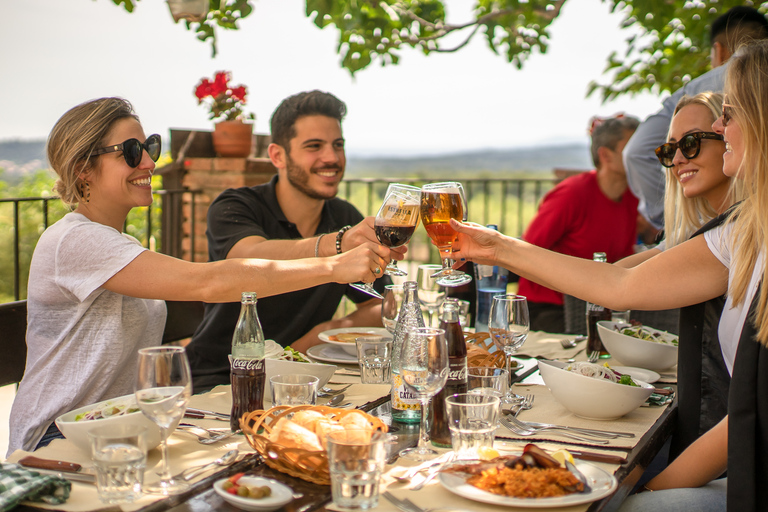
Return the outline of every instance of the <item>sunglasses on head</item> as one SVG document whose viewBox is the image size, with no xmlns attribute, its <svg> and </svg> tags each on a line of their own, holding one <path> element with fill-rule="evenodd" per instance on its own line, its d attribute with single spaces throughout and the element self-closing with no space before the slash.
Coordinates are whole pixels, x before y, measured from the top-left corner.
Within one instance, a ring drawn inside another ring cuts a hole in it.
<svg viewBox="0 0 768 512">
<path fill-rule="evenodd" d="M 120 144 L 110 146 L 94 150 L 92 155 L 99 155 L 113 152 L 122 151 L 126 162 L 131 167 L 136 169 L 142 160 L 143 150 L 146 150 L 151 159 L 156 162 L 160 156 L 161 150 L 161 136 L 157 134 L 153 134 L 148 137 L 143 144 L 138 139 L 134 138 L 129 139 Z"/>
<path fill-rule="evenodd" d="M 701 139 L 723 140 L 723 136 L 713 132 L 697 132 L 691 134 L 685 135 L 680 141 L 672 143 L 666 143 L 658 147 L 655 151 L 655 153 L 662 165 L 669 168 L 674 166 L 673 160 L 678 148 L 687 159 L 692 159 L 698 156 L 701 148 Z"/>
</svg>

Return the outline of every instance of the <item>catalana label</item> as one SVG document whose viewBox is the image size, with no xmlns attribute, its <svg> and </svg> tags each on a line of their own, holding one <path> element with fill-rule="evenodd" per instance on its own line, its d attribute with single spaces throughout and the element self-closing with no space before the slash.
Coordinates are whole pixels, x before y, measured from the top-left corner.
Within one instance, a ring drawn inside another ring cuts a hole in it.
<svg viewBox="0 0 768 512">
<path fill-rule="evenodd" d="M 419 411 L 421 407 L 417 396 L 410 391 L 405 385 L 402 378 L 398 373 L 393 376 L 392 403 L 392 410 L 410 410 Z"/>
</svg>

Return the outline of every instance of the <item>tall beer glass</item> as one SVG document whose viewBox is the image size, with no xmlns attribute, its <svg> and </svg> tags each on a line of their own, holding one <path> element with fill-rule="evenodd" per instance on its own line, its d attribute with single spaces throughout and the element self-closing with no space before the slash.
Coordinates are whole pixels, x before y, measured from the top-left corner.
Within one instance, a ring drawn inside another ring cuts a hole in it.
<svg viewBox="0 0 768 512">
<path fill-rule="evenodd" d="M 468 274 L 451 268 L 454 261 L 452 257 L 452 246 L 457 238 L 457 233 L 450 225 L 450 218 L 462 221 L 467 221 L 467 209 L 463 186 L 457 182 L 443 182 L 424 185 L 421 190 L 421 219 L 429 236 L 440 251 L 442 263 L 442 269 L 433 275 L 439 285 L 450 287 L 460 286 L 470 282 L 472 278 Z"/>
</svg>

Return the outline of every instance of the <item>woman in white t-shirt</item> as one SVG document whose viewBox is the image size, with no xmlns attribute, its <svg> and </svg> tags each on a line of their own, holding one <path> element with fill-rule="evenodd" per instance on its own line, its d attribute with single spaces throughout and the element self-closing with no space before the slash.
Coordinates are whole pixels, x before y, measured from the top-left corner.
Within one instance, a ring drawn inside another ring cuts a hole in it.
<svg viewBox="0 0 768 512">
<path fill-rule="evenodd" d="M 164 300 L 219 302 L 239 301 L 242 291 L 254 291 L 262 297 L 330 283 L 373 282 L 392 257 L 403 258 L 381 245 L 368 241 L 351 250 L 331 257 L 284 260 L 229 259 L 210 263 L 192 263 L 144 249 L 136 239 L 121 232 L 131 208 L 152 204 L 151 178 L 161 150 L 160 135 L 146 136 L 129 102 L 120 98 L 101 98 L 73 107 L 59 119 L 48 138 L 47 150 L 49 163 L 58 174 L 57 192 L 74 210 L 44 232 L 37 245 L 31 263 L 27 299 L 28 317 L 26 369 L 11 410 L 9 454 L 17 449 L 32 450 L 60 435 L 52 421 L 59 415 L 78 407 L 133 392 L 138 348 L 161 343 L 166 314 Z"/>
<path fill-rule="evenodd" d="M 631 497 L 625 504 L 627 510 L 725 510 L 726 485 L 730 510 L 768 510 L 768 380 L 768 286 L 758 287 L 758 283 L 766 279 L 763 255 L 768 251 L 768 71 L 768 41 L 761 41 L 743 48 L 731 58 L 727 73 L 723 114 L 713 125 L 713 131 L 723 135 L 726 147 L 723 170 L 726 175 L 744 180 L 745 200 L 736 207 L 725 225 L 673 247 L 637 266 L 629 269 L 556 254 L 476 225 L 451 221 L 459 236 L 454 255 L 459 266 L 465 260 L 488 265 L 503 265 L 518 274 L 552 288 L 613 309 L 666 309 L 694 304 L 728 293 L 729 302 L 721 320 L 719 333 L 726 362 L 733 372 L 729 404 L 729 415 L 695 442 L 661 473 L 646 485 L 649 490 L 666 490 Z M 727 469 L 730 478 L 713 481 Z M 729 437 L 729 420 L 732 430 L 739 429 Z"/>
</svg>

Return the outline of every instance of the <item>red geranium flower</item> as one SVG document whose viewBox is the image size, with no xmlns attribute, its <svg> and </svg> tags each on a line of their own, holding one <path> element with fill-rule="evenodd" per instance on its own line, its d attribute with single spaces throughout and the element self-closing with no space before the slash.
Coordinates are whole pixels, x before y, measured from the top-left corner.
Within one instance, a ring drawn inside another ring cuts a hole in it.
<svg viewBox="0 0 768 512">
<path fill-rule="evenodd" d="M 244 85 L 230 86 L 229 83 L 231 76 L 230 72 L 226 71 L 220 71 L 215 73 L 213 81 L 205 77 L 196 85 L 194 93 L 199 105 L 207 98 L 211 98 L 209 105 L 210 107 L 210 119 L 234 120 L 244 118 L 254 119 L 253 113 L 247 116 L 243 116 L 243 107 L 246 102 L 247 89 Z"/>
</svg>

